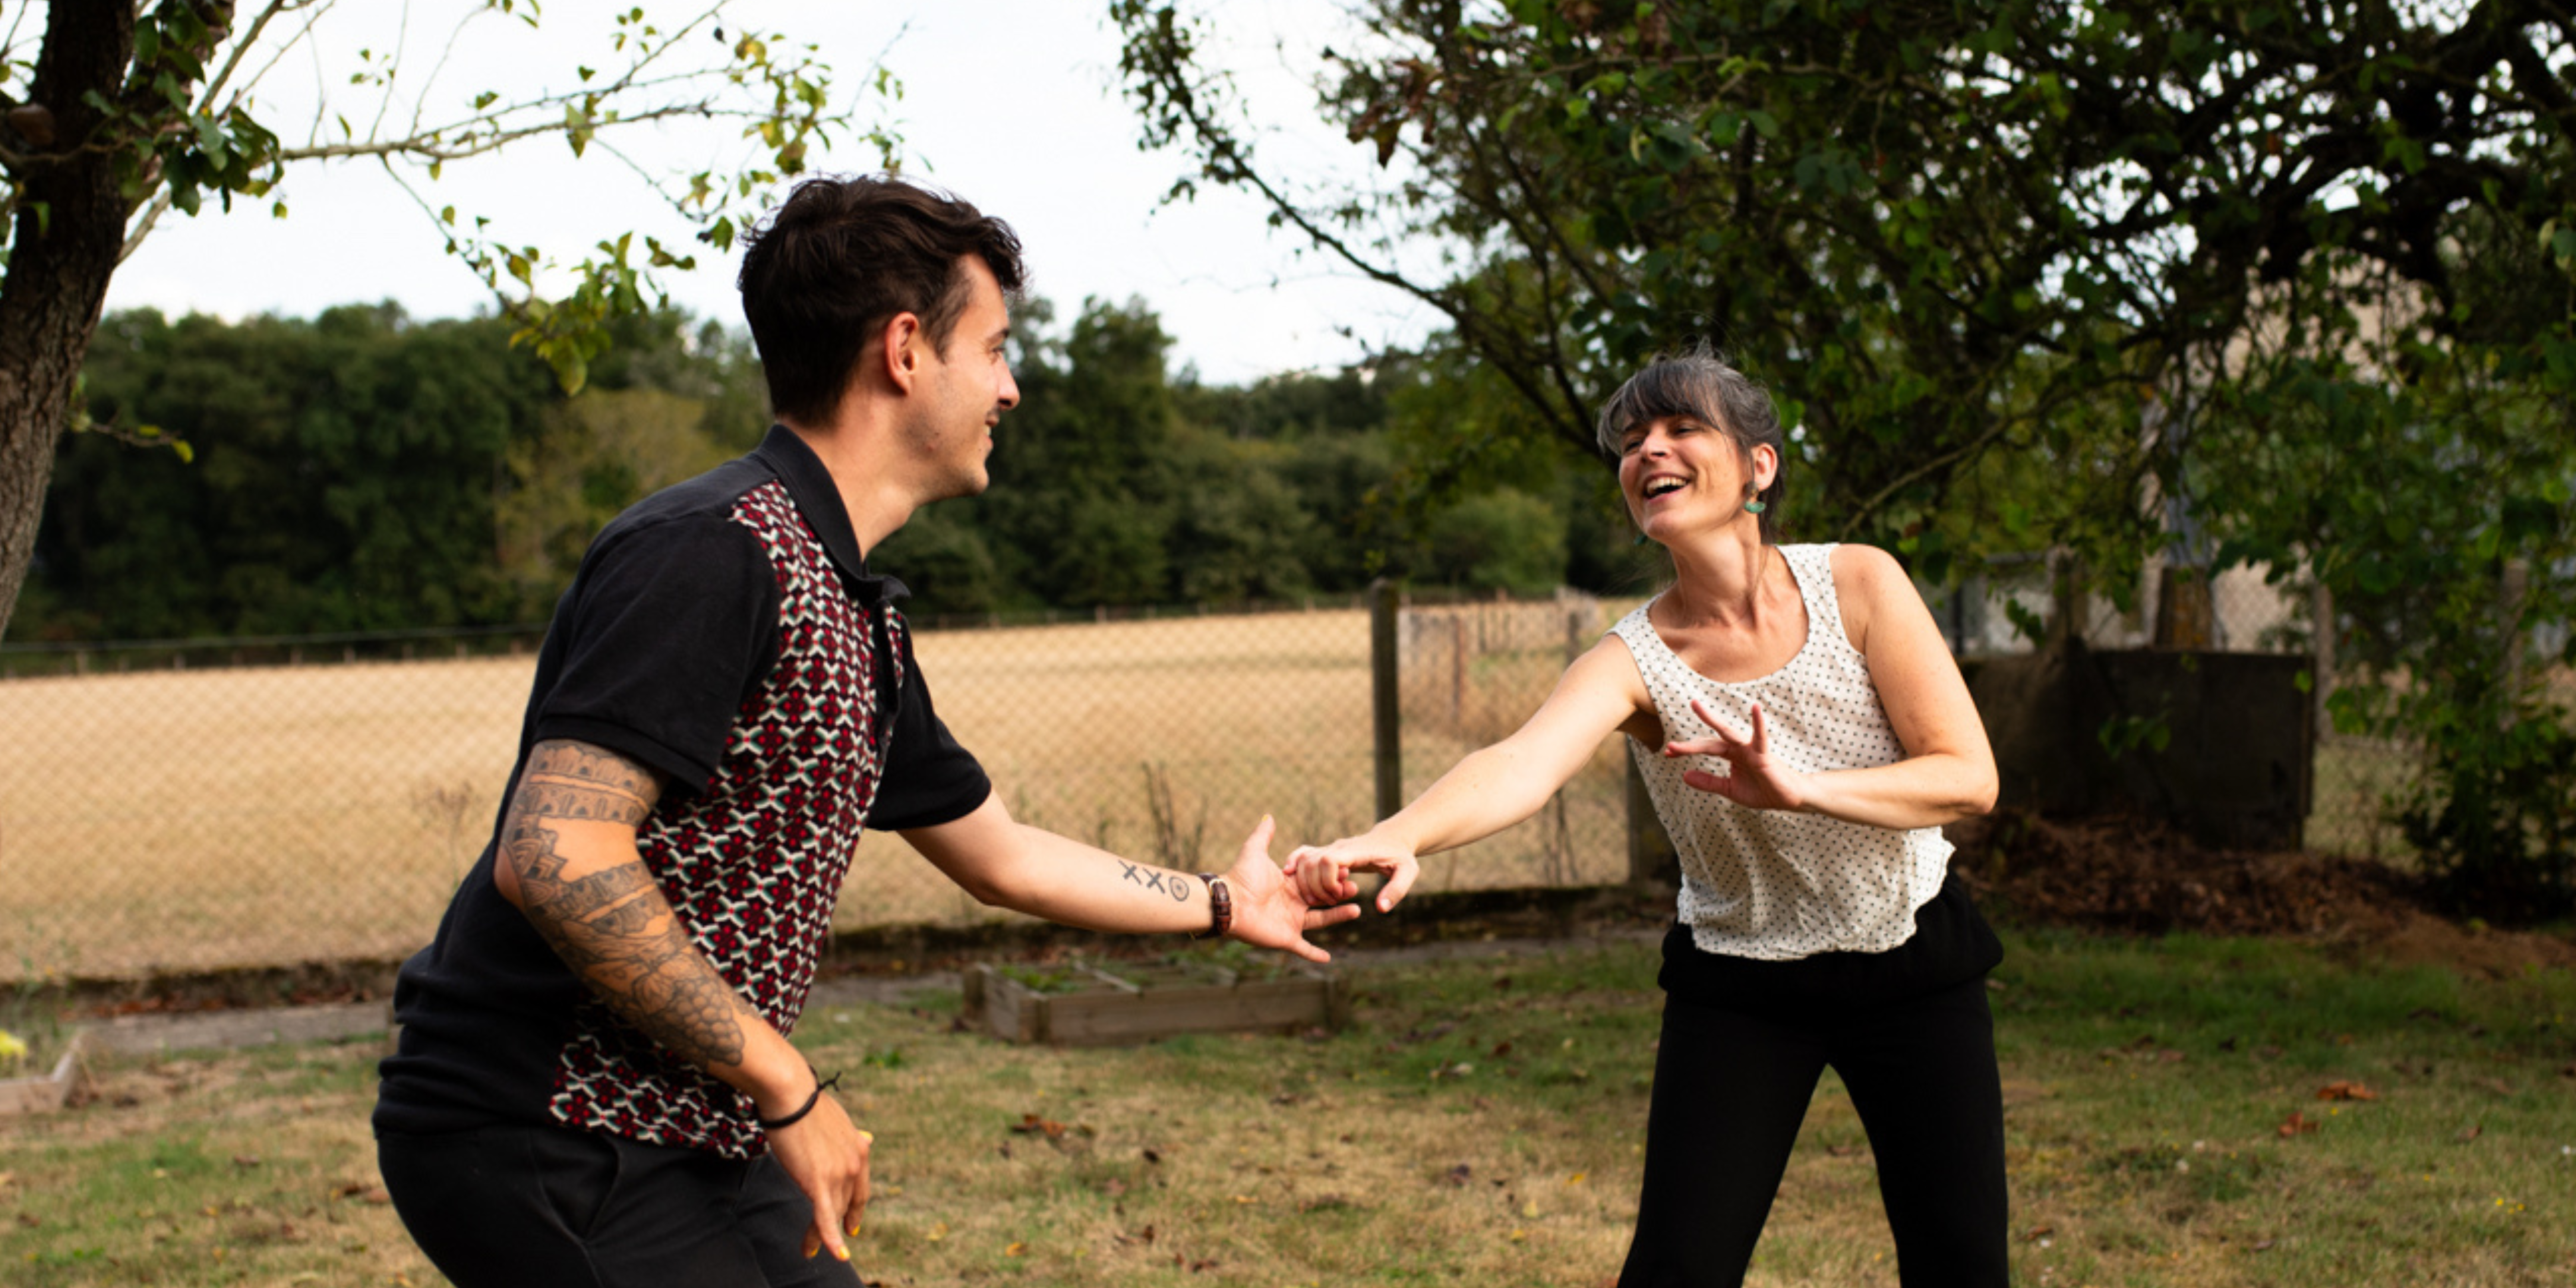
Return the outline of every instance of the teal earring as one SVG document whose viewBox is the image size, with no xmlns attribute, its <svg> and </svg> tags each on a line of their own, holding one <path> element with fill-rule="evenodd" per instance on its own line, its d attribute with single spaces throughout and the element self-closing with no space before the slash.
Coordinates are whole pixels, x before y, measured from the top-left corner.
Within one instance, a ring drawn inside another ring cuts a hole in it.
<svg viewBox="0 0 2576 1288">
<path fill-rule="evenodd" d="M 1758 515 L 1764 512 L 1767 508 L 1766 504 L 1759 500 L 1748 500 L 1743 507 L 1746 512 Z"/>
<path fill-rule="evenodd" d="M 1634 539 L 1631 545 L 1638 546 L 1646 545 L 1649 539 L 1641 530 Z"/>
</svg>

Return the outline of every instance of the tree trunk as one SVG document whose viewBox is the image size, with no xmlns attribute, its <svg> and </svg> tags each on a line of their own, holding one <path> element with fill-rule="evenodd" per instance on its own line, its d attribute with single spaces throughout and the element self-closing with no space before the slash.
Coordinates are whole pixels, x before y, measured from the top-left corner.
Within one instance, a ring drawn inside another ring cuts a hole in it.
<svg viewBox="0 0 2576 1288">
<path fill-rule="evenodd" d="M 83 147 L 101 134 L 102 114 L 82 100 L 87 92 L 116 96 L 134 52 L 135 6 L 114 1 L 50 4 L 47 31 L 31 85 L 30 102 L 52 110 L 56 131 L 47 155 L 12 166 L 21 189 L 0 297 L 0 639 L 6 631 L 30 567 L 53 461 L 75 384 L 121 250 L 130 206 L 120 188 L 114 151 Z"/>
</svg>

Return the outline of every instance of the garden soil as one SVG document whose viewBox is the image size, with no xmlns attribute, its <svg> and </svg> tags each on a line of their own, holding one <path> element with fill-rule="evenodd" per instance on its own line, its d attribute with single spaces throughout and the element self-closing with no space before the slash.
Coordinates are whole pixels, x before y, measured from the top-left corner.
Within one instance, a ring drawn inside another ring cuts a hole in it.
<svg viewBox="0 0 2576 1288">
<path fill-rule="evenodd" d="M 2534 968 L 2576 968 L 2576 941 L 2563 932 L 2508 930 L 2444 918 L 2427 909 L 2417 882 L 2382 863 L 2308 853 L 2223 850 L 2200 847 L 2178 830 L 2137 817 L 2052 820 L 2030 813 L 2006 811 L 1947 830 L 1958 849 L 1953 868 L 2001 919 L 2117 932 L 2284 936 L 2307 939 L 2397 962 L 2445 965 L 2496 979 Z"/>
</svg>

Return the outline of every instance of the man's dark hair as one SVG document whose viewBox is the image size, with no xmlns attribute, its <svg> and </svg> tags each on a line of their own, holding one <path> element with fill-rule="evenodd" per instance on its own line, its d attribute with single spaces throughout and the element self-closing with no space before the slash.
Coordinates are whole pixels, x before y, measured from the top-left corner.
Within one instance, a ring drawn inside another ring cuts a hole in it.
<svg viewBox="0 0 2576 1288">
<path fill-rule="evenodd" d="M 890 175 L 809 178 L 748 234 L 738 281 L 746 319 L 762 361 L 774 416 L 810 422 L 826 421 L 837 410 L 861 352 L 886 322 L 903 311 L 917 314 L 932 345 L 944 353 L 951 332 L 972 294 L 963 260 L 969 254 L 981 257 L 1007 295 L 1017 295 L 1025 280 L 1019 239 L 1006 223 L 949 194 Z"/>
</svg>

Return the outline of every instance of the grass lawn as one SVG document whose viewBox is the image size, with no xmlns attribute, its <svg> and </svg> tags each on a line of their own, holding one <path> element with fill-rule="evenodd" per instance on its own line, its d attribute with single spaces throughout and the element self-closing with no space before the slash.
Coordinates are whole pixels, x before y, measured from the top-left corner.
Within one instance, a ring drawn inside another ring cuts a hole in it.
<svg viewBox="0 0 2576 1288">
<path fill-rule="evenodd" d="M 1659 1003 L 1652 946 L 1622 942 L 1523 956 L 1366 970 L 1354 1029 L 1332 1037 L 1192 1037 L 1124 1051 L 1018 1050 L 955 1029 L 956 998 L 815 1011 L 798 1037 L 820 1068 L 849 1070 L 850 1105 L 877 1134 L 877 1198 L 856 1248 L 869 1278 L 888 1284 L 1607 1284 L 1626 1248 Z M 2576 1284 L 2576 976 L 2556 971 L 2498 982 L 2338 959 L 2298 943 L 2180 938 L 2141 943 L 2022 932 L 1997 979 L 2018 1276 L 2022 1284 Z M 439 1283 L 381 1203 L 364 1128 L 374 1050 L 358 1043 L 106 1067 L 103 1099 L 63 1116 L 0 1122 L 0 1280 L 22 1285 Z M 1752 1272 L 1756 1284 L 1895 1284 L 1866 1140 L 1830 1075 L 1817 1097 Z"/>
</svg>

